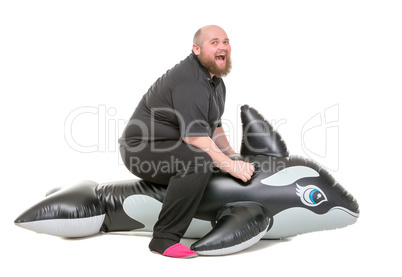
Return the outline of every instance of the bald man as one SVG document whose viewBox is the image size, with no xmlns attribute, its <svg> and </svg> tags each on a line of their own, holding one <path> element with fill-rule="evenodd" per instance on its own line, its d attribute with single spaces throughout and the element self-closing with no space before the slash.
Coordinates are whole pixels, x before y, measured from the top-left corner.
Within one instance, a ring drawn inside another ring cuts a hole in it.
<svg viewBox="0 0 402 277">
<path fill-rule="evenodd" d="M 230 145 L 221 124 L 221 119 L 224 109 L 226 90 L 222 77 L 227 75 L 231 69 L 231 47 L 226 33 L 220 26 L 210 25 L 199 29 L 194 36 L 191 55 L 169 70 L 152 85 L 139 103 L 119 140 L 121 155 L 125 165 L 134 175 L 151 182 L 167 186 L 162 208 L 153 231 L 153 237 L 149 245 L 150 251 L 171 257 L 184 258 L 198 255 L 180 243 L 180 241 L 194 216 L 213 171 L 217 167 L 246 182 L 251 178 L 254 168 L 252 164 L 230 159 L 229 155 L 237 154 Z"/>
</svg>

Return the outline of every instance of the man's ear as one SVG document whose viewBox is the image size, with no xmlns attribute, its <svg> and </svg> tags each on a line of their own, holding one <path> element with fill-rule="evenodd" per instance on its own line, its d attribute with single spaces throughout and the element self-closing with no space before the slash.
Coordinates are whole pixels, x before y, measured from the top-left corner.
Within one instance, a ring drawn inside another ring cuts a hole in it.
<svg viewBox="0 0 402 277">
<path fill-rule="evenodd" d="M 193 44 L 193 47 L 192 48 L 194 53 L 198 56 L 200 53 L 200 48 L 197 44 Z"/>
</svg>

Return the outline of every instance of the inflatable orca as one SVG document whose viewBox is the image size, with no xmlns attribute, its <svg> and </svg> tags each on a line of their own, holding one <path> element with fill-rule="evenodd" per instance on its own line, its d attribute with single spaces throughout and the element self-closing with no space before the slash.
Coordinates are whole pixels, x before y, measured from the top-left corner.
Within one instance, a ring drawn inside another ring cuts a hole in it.
<svg viewBox="0 0 402 277">
<path fill-rule="evenodd" d="M 223 255 L 237 252 L 247 248 L 262 239 L 277 239 L 289 237 L 308 232 L 340 228 L 355 223 L 359 215 L 359 207 L 357 201 L 325 170 L 315 162 L 301 157 L 289 156 L 287 148 L 280 136 L 256 110 L 245 105 L 241 107 L 241 116 L 243 127 L 243 138 L 241 148 L 241 156 L 231 157 L 254 163 L 256 169 L 252 179 L 245 183 L 217 169 L 210 180 L 196 214 L 185 235 L 188 238 L 200 238 L 190 248 L 202 255 Z M 75 186 L 49 192 L 46 198 L 23 213 L 15 221 L 16 225 L 36 232 L 65 237 L 84 237 L 103 232 L 132 231 L 151 231 L 160 211 L 167 187 L 140 180 L 129 180 L 101 184 L 91 181 L 83 181 Z"/>
</svg>

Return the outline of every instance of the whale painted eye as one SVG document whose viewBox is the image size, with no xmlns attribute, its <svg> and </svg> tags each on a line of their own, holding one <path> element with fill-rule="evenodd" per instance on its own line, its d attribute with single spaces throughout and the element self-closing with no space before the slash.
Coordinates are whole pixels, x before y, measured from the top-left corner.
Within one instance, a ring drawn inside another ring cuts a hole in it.
<svg viewBox="0 0 402 277">
<path fill-rule="evenodd" d="M 326 195 L 321 191 L 321 189 L 316 186 L 312 185 L 309 185 L 305 187 L 299 186 L 296 182 L 296 193 L 300 198 L 303 204 L 307 206 L 313 207 L 317 206 L 326 201 L 327 201 Z"/>
</svg>

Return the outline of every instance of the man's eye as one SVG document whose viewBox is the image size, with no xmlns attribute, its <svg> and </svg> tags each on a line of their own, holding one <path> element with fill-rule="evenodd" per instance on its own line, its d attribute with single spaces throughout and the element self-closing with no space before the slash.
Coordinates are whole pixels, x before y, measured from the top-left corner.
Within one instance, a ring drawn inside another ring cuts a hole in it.
<svg viewBox="0 0 402 277">
<path fill-rule="evenodd" d="M 214 45 L 218 43 L 215 41 L 213 41 L 212 44 L 214 44 Z"/>
</svg>

